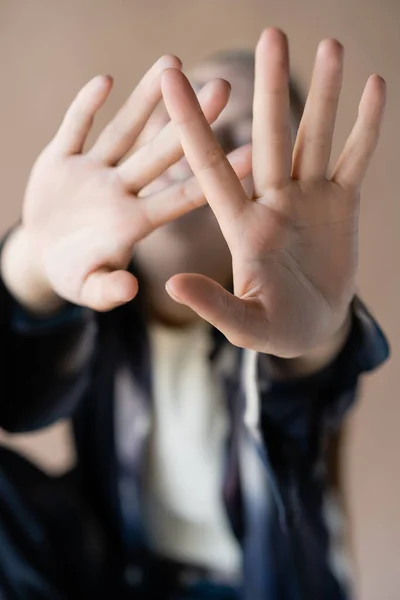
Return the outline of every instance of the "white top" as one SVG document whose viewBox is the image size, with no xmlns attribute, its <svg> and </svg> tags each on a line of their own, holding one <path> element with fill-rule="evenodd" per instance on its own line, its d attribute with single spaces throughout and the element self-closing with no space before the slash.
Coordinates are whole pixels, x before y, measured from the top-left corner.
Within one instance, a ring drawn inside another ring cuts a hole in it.
<svg viewBox="0 0 400 600">
<path fill-rule="evenodd" d="M 211 337 L 207 326 L 202 323 L 186 328 L 176 329 L 154 324 L 150 331 L 153 377 L 153 396 L 154 412 L 151 426 L 147 476 L 144 493 L 144 511 L 147 529 L 154 551 L 169 558 L 218 570 L 231 576 L 240 573 L 241 561 L 241 549 L 231 529 L 222 500 L 222 487 L 228 425 L 228 417 L 223 395 L 209 359 Z"/>
</svg>

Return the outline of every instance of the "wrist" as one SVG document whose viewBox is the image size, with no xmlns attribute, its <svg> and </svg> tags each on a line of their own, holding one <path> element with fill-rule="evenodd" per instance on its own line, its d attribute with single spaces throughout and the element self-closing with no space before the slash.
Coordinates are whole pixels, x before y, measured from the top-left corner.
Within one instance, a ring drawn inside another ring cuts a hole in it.
<svg viewBox="0 0 400 600">
<path fill-rule="evenodd" d="M 351 309 L 349 309 L 340 327 L 323 343 L 305 354 L 298 357 L 287 359 L 276 357 L 271 357 L 270 366 L 271 376 L 280 379 L 285 379 L 308 376 L 318 372 L 331 363 L 342 350 L 349 336 L 352 324 L 352 316 Z"/>
<path fill-rule="evenodd" d="M 10 294 L 28 311 L 39 315 L 47 315 L 55 312 L 65 303 L 54 291 L 40 266 L 39 251 L 23 226 L 19 226 L 9 235 L 2 249 L 0 267 L 2 279 Z"/>
</svg>

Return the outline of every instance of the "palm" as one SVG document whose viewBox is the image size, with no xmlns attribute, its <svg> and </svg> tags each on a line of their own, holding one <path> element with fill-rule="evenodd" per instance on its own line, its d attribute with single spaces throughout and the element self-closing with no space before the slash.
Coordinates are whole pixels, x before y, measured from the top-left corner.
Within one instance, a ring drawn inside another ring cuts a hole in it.
<svg viewBox="0 0 400 600">
<path fill-rule="evenodd" d="M 179 68 L 180 63 L 175 57 L 167 56 L 158 60 L 146 74 L 121 109 L 100 134 L 91 148 L 84 152 L 84 146 L 97 110 L 105 103 L 113 82 L 108 78 L 98 77 L 89 82 L 80 92 L 71 105 L 55 137 L 39 157 L 32 172 L 26 193 L 23 212 L 23 228 L 40 256 L 40 270 L 51 289 L 61 298 L 99 310 L 108 310 L 133 298 L 137 291 L 137 280 L 126 269 L 131 259 L 134 245 L 153 230 L 204 203 L 204 197 L 194 177 L 172 184 L 166 189 L 149 192 L 149 185 L 182 156 L 182 148 L 171 123 L 165 124 L 151 140 L 138 147 L 134 146 L 149 118 L 161 99 L 161 73 L 168 67 Z M 213 81 L 200 91 L 199 99 L 208 119 L 212 122 L 224 107 L 229 97 L 227 82 Z M 248 153 L 239 150 L 230 156 L 240 176 L 249 172 Z"/>
<path fill-rule="evenodd" d="M 253 160 L 254 198 L 249 200 L 196 106 L 195 99 L 182 74 L 170 73 L 164 76 L 163 93 L 171 117 L 179 127 L 181 140 L 186 156 L 218 221 L 231 252 L 233 264 L 234 294 L 230 294 L 215 282 L 203 276 L 184 274 L 175 277 L 168 284 L 169 290 L 175 299 L 186 304 L 218 328 L 236 345 L 282 356 L 297 356 L 322 343 L 343 323 L 354 292 L 357 261 L 357 234 L 359 189 L 377 142 L 385 98 L 384 82 L 376 75 L 369 79 L 359 107 L 359 116 L 330 179 L 326 177 L 342 78 L 342 48 L 336 41 L 326 41 L 320 45 L 315 64 L 311 87 L 293 151 L 291 140 L 290 122 L 288 49 L 285 36 L 277 30 L 269 30 L 263 34 L 257 47 L 253 123 Z"/>
<path fill-rule="evenodd" d="M 234 293 L 250 305 L 256 303 L 261 308 L 257 322 L 257 330 L 274 339 L 275 352 L 287 353 L 286 340 L 290 338 L 291 350 L 296 345 L 305 345 L 312 332 L 318 328 L 318 320 L 329 320 L 335 325 L 335 315 L 344 310 L 354 291 L 353 286 L 357 263 L 357 202 L 351 199 L 336 185 L 327 181 L 321 184 L 301 185 L 294 181 L 286 188 L 256 201 L 247 214 L 237 222 L 235 236 L 230 245 L 233 261 Z M 263 317 L 264 313 L 268 315 L 268 323 Z"/>
</svg>

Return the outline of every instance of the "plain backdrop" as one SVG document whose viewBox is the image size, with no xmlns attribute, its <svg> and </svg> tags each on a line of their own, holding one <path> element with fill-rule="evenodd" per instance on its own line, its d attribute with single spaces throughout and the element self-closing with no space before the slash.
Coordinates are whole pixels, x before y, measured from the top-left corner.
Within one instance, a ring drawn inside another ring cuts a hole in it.
<svg viewBox="0 0 400 600">
<path fill-rule="evenodd" d="M 177 53 L 188 67 L 215 49 L 253 47 L 263 27 L 275 24 L 286 31 L 290 39 L 292 68 L 304 93 L 307 88 L 317 42 L 324 37 L 337 37 L 345 47 L 345 79 L 337 127 L 333 157 L 337 155 L 355 119 L 359 97 L 369 73 L 377 72 L 387 79 L 388 86 L 388 107 L 380 144 L 363 190 L 361 223 L 359 288 L 361 294 L 389 336 L 393 357 L 382 369 L 364 379 L 359 404 L 349 420 L 350 437 L 344 463 L 351 514 L 351 535 L 355 548 L 358 572 L 358 597 L 362 600 L 398 600 L 400 583 L 400 438 L 399 434 L 400 404 L 398 397 L 400 326 L 399 316 L 400 280 L 398 268 L 400 249 L 398 181 L 398 153 L 400 90 L 398 59 L 400 55 L 400 2 L 396 0 L 176 0 L 0 0 L 0 65 L 1 83 L 0 106 L 0 228 L 2 232 L 18 218 L 27 177 L 34 159 L 55 131 L 65 109 L 80 86 L 97 73 L 112 74 L 115 79 L 115 90 L 96 124 L 96 129 L 107 120 L 125 98 L 143 72 L 162 53 Z M 17 437 L 14 441 L 36 460 L 44 462 L 48 469 L 55 471 L 65 468 L 71 458 L 67 451 L 68 426 L 62 425 L 36 436 Z"/>
</svg>

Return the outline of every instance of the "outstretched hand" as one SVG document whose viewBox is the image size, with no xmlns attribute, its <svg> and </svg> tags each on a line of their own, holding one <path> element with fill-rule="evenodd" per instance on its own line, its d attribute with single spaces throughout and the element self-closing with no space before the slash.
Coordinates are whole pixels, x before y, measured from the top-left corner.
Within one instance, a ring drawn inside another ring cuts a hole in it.
<svg viewBox="0 0 400 600">
<path fill-rule="evenodd" d="M 184 75 L 179 70 L 167 69 L 162 78 L 163 96 L 172 121 L 176 124 L 186 157 L 217 219 L 232 255 L 234 295 L 206 276 L 191 274 L 177 274 L 167 282 L 167 290 L 175 300 L 188 306 L 224 333 L 233 344 L 286 358 L 299 356 L 322 344 L 343 326 L 355 291 L 357 263 L 359 200 L 360 187 L 377 143 L 385 106 L 385 82 L 376 74 L 369 78 L 360 101 L 358 117 L 332 174 L 328 177 L 327 172 L 342 81 L 343 49 L 338 42 L 331 40 L 322 41 L 317 52 L 311 86 L 293 152 L 290 121 L 288 44 L 284 33 L 270 28 L 263 33 L 257 46 L 253 120 L 253 156 L 254 197 L 250 200 L 220 147 L 199 107 L 196 97 Z"/>
<path fill-rule="evenodd" d="M 205 199 L 195 177 L 173 183 L 161 190 L 149 190 L 149 186 L 165 171 L 182 156 L 183 151 L 173 125 L 169 122 L 147 142 L 137 147 L 135 143 L 161 99 L 161 76 L 166 67 L 180 69 L 180 62 L 175 56 L 165 56 L 158 60 L 144 76 L 125 103 L 88 149 L 84 148 L 96 114 L 106 101 L 112 88 L 112 79 L 102 76 L 96 77 L 82 88 L 67 111 L 59 130 L 37 160 L 31 174 L 25 196 L 21 225 L 9 238 L 2 253 L 2 275 L 10 291 L 23 305 L 36 312 L 52 312 L 65 300 L 101 311 L 109 310 L 132 299 L 137 294 L 138 282 L 128 270 L 135 244 L 155 229 L 205 203 Z M 213 122 L 227 103 L 229 96 L 229 86 L 223 79 L 207 83 L 198 95 L 207 119 Z M 247 176 L 251 169 L 249 148 L 242 148 L 232 153 L 230 158 L 240 178 Z"/>
</svg>

